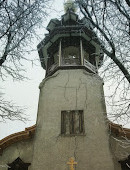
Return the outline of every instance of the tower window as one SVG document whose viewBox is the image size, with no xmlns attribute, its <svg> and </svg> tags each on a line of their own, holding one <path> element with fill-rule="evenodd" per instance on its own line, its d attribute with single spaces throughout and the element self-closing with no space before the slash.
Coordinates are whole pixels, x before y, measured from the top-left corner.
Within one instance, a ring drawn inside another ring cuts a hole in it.
<svg viewBox="0 0 130 170">
<path fill-rule="evenodd" d="M 62 58 L 63 56 L 62 61 L 63 65 L 79 65 L 80 63 L 80 56 L 79 52 L 80 52 L 78 47 L 70 46 L 63 49 Z"/>
<path fill-rule="evenodd" d="M 73 111 L 67 110 L 69 111 L 61 111 L 61 134 L 67 135 L 71 134 L 73 135 L 80 134 L 84 134 L 84 123 L 83 110 L 71 110 Z"/>
</svg>

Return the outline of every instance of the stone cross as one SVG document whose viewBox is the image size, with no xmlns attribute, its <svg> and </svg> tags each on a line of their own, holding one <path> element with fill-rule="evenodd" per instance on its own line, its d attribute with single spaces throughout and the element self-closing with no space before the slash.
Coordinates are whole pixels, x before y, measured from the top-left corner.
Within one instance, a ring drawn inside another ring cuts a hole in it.
<svg viewBox="0 0 130 170">
<path fill-rule="evenodd" d="M 70 170 L 74 170 L 74 165 L 77 165 L 77 162 L 74 162 L 74 158 L 72 157 L 71 157 L 69 162 L 66 163 L 69 165 L 70 165 Z"/>
</svg>

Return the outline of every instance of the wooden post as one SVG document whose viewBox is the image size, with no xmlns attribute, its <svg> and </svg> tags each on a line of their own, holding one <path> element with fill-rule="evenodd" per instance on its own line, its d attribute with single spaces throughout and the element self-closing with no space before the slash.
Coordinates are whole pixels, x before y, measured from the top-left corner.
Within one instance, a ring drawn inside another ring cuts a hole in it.
<svg viewBox="0 0 130 170">
<path fill-rule="evenodd" d="M 61 41 L 60 39 L 59 50 L 59 66 L 61 66 Z"/>
<path fill-rule="evenodd" d="M 81 65 L 84 65 L 84 58 L 83 51 L 82 40 L 80 40 L 80 45 L 81 57 Z"/>
<path fill-rule="evenodd" d="M 95 57 L 96 63 L 96 68 L 98 72 L 98 66 L 99 60 L 99 56 L 97 56 Z"/>
</svg>

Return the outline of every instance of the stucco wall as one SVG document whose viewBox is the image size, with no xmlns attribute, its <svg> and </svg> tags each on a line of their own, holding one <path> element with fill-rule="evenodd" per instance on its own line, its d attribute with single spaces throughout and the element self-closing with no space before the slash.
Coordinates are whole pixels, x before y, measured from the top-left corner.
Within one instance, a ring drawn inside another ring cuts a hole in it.
<svg viewBox="0 0 130 170">
<path fill-rule="evenodd" d="M 113 134 L 112 136 L 111 134 L 110 140 L 111 148 L 114 160 L 115 168 L 115 170 L 121 170 L 121 166 L 119 162 L 117 161 L 126 160 L 130 154 L 130 143 L 128 139 L 124 137 L 122 138 L 123 137 L 118 137 Z"/>
<path fill-rule="evenodd" d="M 40 94 L 39 103 L 37 125 L 36 134 L 34 140 L 34 152 L 32 166 L 31 166 L 33 170 L 68 170 L 68 165 L 66 164 L 69 160 L 70 157 L 74 157 L 78 164 L 77 163 L 76 170 L 114 170 L 113 159 L 110 151 L 109 144 L 108 132 L 105 121 L 106 113 L 104 101 L 103 88 L 103 82 L 99 77 L 92 74 L 88 73 L 84 70 L 59 70 L 52 76 L 44 80 L 43 81 L 40 86 L 41 90 Z M 84 112 L 85 131 L 85 135 L 81 136 L 61 136 L 61 110 L 83 110 Z"/>
<path fill-rule="evenodd" d="M 104 100 L 103 87 L 103 83 L 101 79 L 96 75 L 90 74 L 83 70 L 60 70 L 54 74 L 54 75 L 43 80 L 40 86 L 41 91 L 39 99 L 38 114 L 37 122 L 36 131 L 34 138 L 24 141 L 18 142 L 10 146 L 4 150 L 2 156 L 0 156 L 0 170 L 7 170 L 6 165 L 12 162 L 19 157 L 26 163 L 31 163 L 31 166 L 29 166 L 29 170 L 69 170 L 67 163 L 69 161 L 70 157 L 74 157 L 77 164 L 75 170 L 121 170 L 121 166 L 117 161 L 126 159 L 130 153 L 130 148 L 129 141 L 120 138 L 113 135 L 108 132 L 106 120 L 106 113 Z M 80 136 L 65 136 L 61 135 L 61 110 L 83 110 L 84 112 L 85 134 Z M 108 135 L 108 134 L 110 134 L 110 139 Z"/>
<path fill-rule="evenodd" d="M 33 139 L 29 139 L 29 140 L 18 142 L 12 145 L 5 149 L 0 157 L 0 170 L 8 170 L 8 167 L 6 165 L 9 163 L 11 163 L 19 157 L 21 157 L 19 158 L 23 160 L 22 161 L 26 163 L 30 163 L 32 162 L 33 144 Z M 31 167 L 29 167 L 29 170 L 30 170 Z"/>
</svg>

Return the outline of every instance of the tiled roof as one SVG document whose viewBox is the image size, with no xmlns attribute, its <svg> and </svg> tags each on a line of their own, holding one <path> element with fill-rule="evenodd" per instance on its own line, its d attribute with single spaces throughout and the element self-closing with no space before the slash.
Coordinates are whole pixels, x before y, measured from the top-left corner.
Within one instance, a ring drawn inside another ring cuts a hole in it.
<svg viewBox="0 0 130 170">
<path fill-rule="evenodd" d="M 120 137 L 124 137 L 128 139 L 130 139 L 130 129 L 126 128 L 123 128 L 123 126 L 118 124 L 115 124 L 111 122 L 109 123 L 109 127 L 111 134 L 117 135 L 115 136 Z"/>
<path fill-rule="evenodd" d="M 16 133 L 10 135 L 6 137 L 1 140 L 0 141 L 0 156 L 2 154 L 3 150 L 14 143 L 19 142 L 17 141 L 22 141 L 32 138 L 33 135 L 34 137 L 34 133 L 35 131 L 36 125 L 32 126 L 28 128 L 25 128 L 25 131 L 23 131 Z"/>
<path fill-rule="evenodd" d="M 10 135 L 6 137 L 1 140 L 0 141 L 0 154 L 2 154 L 3 150 L 9 146 L 17 142 L 26 140 L 32 138 L 34 135 L 36 127 L 36 125 L 32 126 L 28 128 L 25 128 L 25 131 L 23 131 L 16 133 Z M 121 125 L 115 124 L 111 122 L 109 124 L 109 128 L 112 135 L 116 135 L 118 137 L 127 137 L 125 138 L 130 139 L 130 129 L 126 128 L 123 128 Z"/>
</svg>

